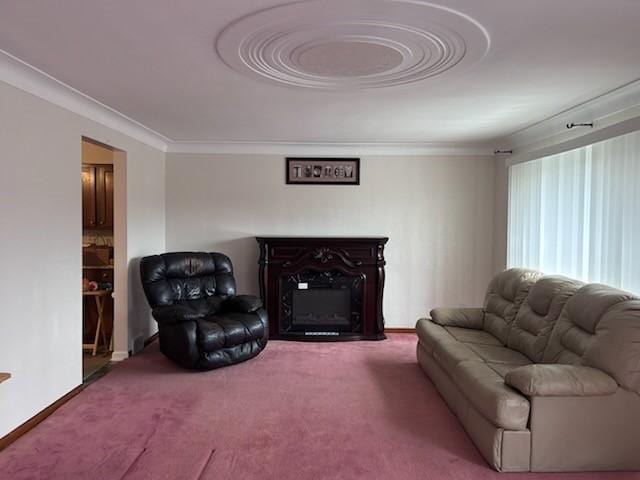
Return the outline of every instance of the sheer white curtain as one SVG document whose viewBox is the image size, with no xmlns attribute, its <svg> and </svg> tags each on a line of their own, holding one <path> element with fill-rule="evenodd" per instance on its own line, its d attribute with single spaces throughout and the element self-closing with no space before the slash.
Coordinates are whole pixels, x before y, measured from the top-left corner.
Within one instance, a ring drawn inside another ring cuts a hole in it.
<svg viewBox="0 0 640 480">
<path fill-rule="evenodd" d="M 640 294 L 640 131 L 568 152 L 510 167 L 509 188 L 508 265 L 535 268 L 547 273 L 563 274 L 591 282 L 603 282 Z"/>
</svg>

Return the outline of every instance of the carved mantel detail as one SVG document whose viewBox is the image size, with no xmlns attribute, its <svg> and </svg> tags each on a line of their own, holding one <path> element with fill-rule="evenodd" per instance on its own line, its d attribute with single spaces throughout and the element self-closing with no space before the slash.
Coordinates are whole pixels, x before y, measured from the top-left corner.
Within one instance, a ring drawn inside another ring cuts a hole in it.
<svg viewBox="0 0 640 480">
<path fill-rule="evenodd" d="M 313 259 L 322 263 L 326 263 L 330 260 L 334 258 L 333 257 L 331 249 L 324 247 L 322 247 L 317 249 L 313 250 L 312 255 Z"/>
</svg>

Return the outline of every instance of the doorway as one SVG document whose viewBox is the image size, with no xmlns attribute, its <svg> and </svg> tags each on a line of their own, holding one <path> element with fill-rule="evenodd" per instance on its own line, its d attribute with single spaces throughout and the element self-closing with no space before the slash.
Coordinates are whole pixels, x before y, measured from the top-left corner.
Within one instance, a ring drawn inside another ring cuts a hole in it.
<svg viewBox="0 0 640 480">
<path fill-rule="evenodd" d="M 122 274 L 122 257 L 126 258 L 122 232 L 126 216 L 124 196 L 124 167 L 125 153 L 95 140 L 83 137 L 81 174 L 82 194 L 82 325 L 83 381 L 86 382 L 107 371 L 113 360 L 122 359 L 122 354 L 117 348 L 114 356 L 114 347 L 122 345 L 122 301 L 126 302 L 126 295 L 116 295 L 126 284 Z"/>
</svg>

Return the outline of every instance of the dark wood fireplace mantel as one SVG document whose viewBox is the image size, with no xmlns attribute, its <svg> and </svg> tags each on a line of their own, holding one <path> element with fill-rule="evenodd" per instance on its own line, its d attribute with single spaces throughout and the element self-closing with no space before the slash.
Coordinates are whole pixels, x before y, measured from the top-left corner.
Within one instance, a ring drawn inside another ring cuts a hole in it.
<svg viewBox="0 0 640 480">
<path fill-rule="evenodd" d="M 259 271 L 260 293 L 269 315 L 270 339 L 310 340 L 384 340 L 384 323 L 382 308 L 385 271 L 384 245 L 388 242 L 388 237 L 256 237 L 260 248 Z"/>
</svg>

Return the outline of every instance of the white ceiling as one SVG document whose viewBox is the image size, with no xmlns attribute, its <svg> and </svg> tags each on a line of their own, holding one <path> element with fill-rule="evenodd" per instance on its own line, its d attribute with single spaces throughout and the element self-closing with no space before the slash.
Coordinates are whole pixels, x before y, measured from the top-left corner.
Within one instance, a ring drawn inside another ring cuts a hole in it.
<svg viewBox="0 0 640 480">
<path fill-rule="evenodd" d="M 640 0 L 441 0 L 439 4 L 415 0 L 311 0 L 288 3 L 266 0 L 89 0 L 4 0 L 0 5 L 0 49 L 7 52 L 174 141 L 197 142 L 431 142 L 479 143 L 502 137 L 640 78 Z"/>
</svg>

